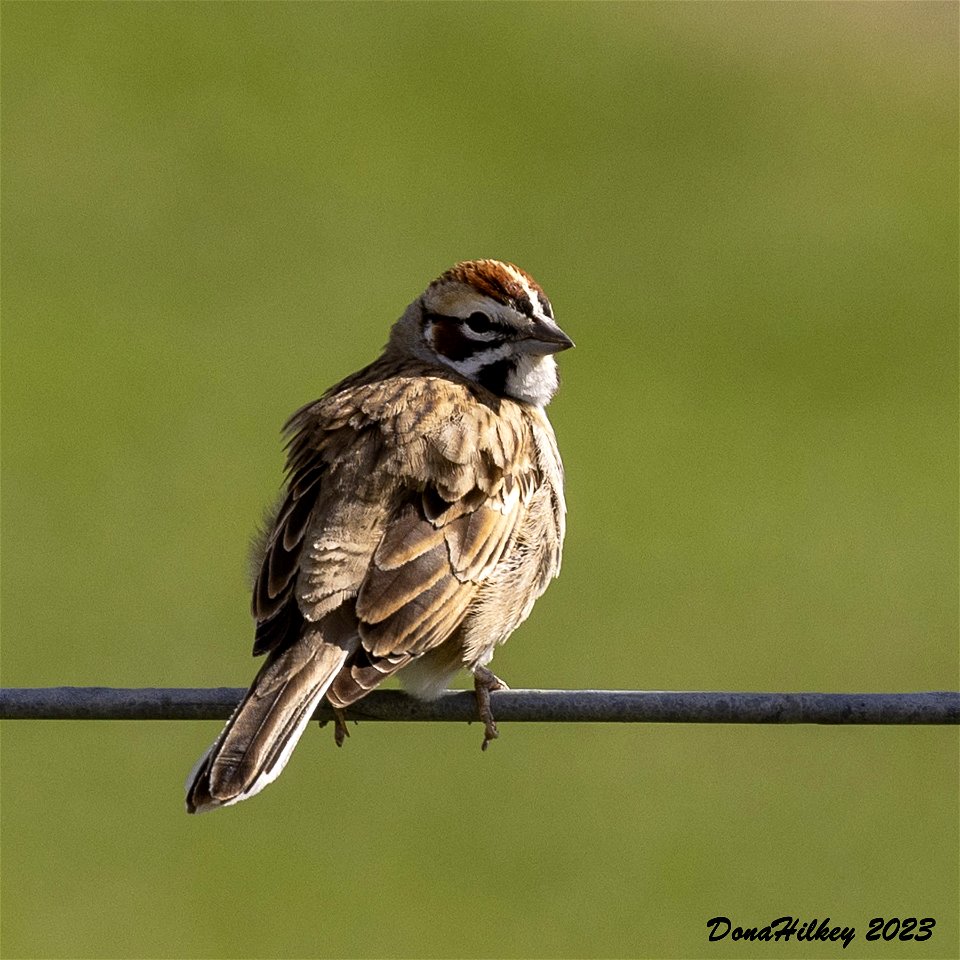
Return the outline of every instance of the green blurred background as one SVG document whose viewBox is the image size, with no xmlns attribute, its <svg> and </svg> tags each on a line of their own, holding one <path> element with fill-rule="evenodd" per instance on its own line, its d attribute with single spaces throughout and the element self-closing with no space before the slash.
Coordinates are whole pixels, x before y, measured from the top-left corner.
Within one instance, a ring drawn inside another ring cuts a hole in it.
<svg viewBox="0 0 960 960">
<path fill-rule="evenodd" d="M 569 535 L 563 574 L 494 664 L 514 687 L 879 691 L 957 687 L 957 6 L 952 3 L 799 5 L 243 5 L 3 4 L 3 682 L 8 685 L 244 686 L 253 674 L 245 565 L 248 538 L 281 483 L 280 424 L 292 410 L 377 354 L 392 321 L 431 278 L 462 257 L 514 259 L 541 280 L 578 349 L 561 357 L 565 384 L 551 411 L 568 469 Z M 481 756 L 477 726 L 362 724 L 340 752 L 328 731 L 309 730 L 281 781 L 250 803 L 201 819 L 183 814 L 181 783 L 218 723 L 13 723 L 3 727 L 2 952 L 11 957 L 837 957 L 839 946 L 708 944 L 705 921 L 718 914 L 754 926 L 788 913 L 857 926 L 845 957 L 957 956 L 958 740 L 955 729 L 504 725 L 500 742 Z M 935 917 L 935 936 L 924 944 L 866 943 L 867 922 L 875 915 Z"/>
</svg>

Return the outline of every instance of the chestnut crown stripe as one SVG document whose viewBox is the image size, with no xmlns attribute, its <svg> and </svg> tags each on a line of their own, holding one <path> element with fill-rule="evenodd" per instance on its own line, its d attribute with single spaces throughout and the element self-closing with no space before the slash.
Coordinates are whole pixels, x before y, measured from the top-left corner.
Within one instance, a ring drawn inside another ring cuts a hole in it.
<svg viewBox="0 0 960 960">
<path fill-rule="evenodd" d="M 536 280 L 525 271 L 513 264 L 489 260 L 478 260 L 458 264 L 433 281 L 430 286 L 434 286 L 451 281 L 467 284 L 496 302 L 513 307 L 525 315 L 532 318 L 535 312 L 527 291 L 536 296 L 541 310 L 548 318 L 553 319 L 552 308 L 548 298 Z M 518 277 L 512 277 L 508 271 L 514 272 Z M 526 290 L 519 278 L 526 282 Z"/>
</svg>

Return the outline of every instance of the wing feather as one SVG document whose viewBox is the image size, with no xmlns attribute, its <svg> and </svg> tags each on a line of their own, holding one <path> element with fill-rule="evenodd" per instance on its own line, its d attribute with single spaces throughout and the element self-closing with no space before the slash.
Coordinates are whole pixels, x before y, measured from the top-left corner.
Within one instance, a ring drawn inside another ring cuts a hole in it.
<svg viewBox="0 0 960 960">
<path fill-rule="evenodd" d="M 374 561 L 360 589 L 356 603 L 356 612 L 361 621 L 370 624 L 375 624 L 390 618 L 402 609 L 416 602 L 442 579 L 450 576 L 450 565 L 446 550 L 442 542 L 435 547 L 404 564 L 385 570 L 380 569 Z"/>
<path fill-rule="evenodd" d="M 345 669 L 340 672 L 328 691 L 328 699 L 334 707 L 344 708 L 360 699 L 381 683 L 385 679 L 407 665 L 413 657 L 409 654 L 377 658 L 361 647 L 351 658 Z"/>
<path fill-rule="evenodd" d="M 473 584 L 463 584 L 454 577 L 449 575 L 439 580 L 388 617 L 375 623 L 368 622 L 361 618 L 359 630 L 363 646 L 376 657 L 405 652 L 424 652 L 419 642 L 424 637 L 424 628 L 429 627 L 431 618 L 440 615 L 449 615 L 455 627 L 461 620 L 476 588 Z M 436 641 L 441 643 L 445 636 Z"/>
<path fill-rule="evenodd" d="M 444 541 L 444 531 L 424 522 L 413 503 L 408 503 L 399 511 L 385 533 L 374 556 L 374 563 L 379 570 L 387 571 L 396 569 L 414 560 Z"/>
<path fill-rule="evenodd" d="M 433 499 L 425 495 L 407 502 L 402 509 L 402 523 L 389 525 L 360 589 L 356 607 L 363 647 L 376 657 L 402 652 L 422 653 L 447 639 L 465 616 L 481 582 L 492 571 L 507 550 L 524 510 L 516 483 L 506 495 L 501 488 L 494 498 L 473 498 L 473 511 L 463 512 L 452 509 L 428 516 L 423 505 Z M 418 545 L 406 562 L 401 562 L 402 551 L 391 542 L 395 535 Z M 391 560 L 387 570 L 379 565 L 381 554 Z M 418 549 L 427 542 L 435 544 L 427 551 Z M 436 533 L 442 533 L 442 542 L 436 542 Z M 453 518 L 446 523 L 441 522 L 448 516 Z M 463 506 L 462 501 L 449 507 Z"/>
</svg>

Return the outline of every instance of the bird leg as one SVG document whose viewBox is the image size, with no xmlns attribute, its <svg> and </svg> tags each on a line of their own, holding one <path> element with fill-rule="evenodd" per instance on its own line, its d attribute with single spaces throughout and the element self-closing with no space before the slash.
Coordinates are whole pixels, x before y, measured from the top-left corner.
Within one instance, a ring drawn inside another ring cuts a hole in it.
<svg viewBox="0 0 960 960">
<path fill-rule="evenodd" d="M 474 671 L 475 694 L 480 722 L 484 722 L 485 730 L 481 749 L 485 751 L 490 741 L 499 737 L 498 728 L 492 713 L 490 701 L 490 692 L 500 690 L 509 690 L 508 685 L 489 670 L 483 667 L 477 667 Z"/>
<path fill-rule="evenodd" d="M 337 747 L 342 747 L 344 740 L 350 735 L 346 725 L 346 720 L 344 710 L 337 708 L 332 708 L 335 715 L 335 720 L 334 737 Z"/>
</svg>

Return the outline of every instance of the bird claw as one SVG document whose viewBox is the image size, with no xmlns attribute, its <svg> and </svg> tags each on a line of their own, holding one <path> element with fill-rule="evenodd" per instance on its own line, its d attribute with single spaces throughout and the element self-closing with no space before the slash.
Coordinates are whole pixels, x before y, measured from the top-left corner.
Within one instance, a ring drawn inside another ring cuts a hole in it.
<svg viewBox="0 0 960 960">
<path fill-rule="evenodd" d="M 484 725 L 484 737 L 481 747 L 481 751 L 486 751 L 490 742 L 499 737 L 498 727 L 492 713 L 490 701 L 490 693 L 499 690 L 509 690 L 508 685 L 489 670 L 480 666 L 474 672 L 475 695 L 477 703 L 479 718 Z"/>
</svg>

